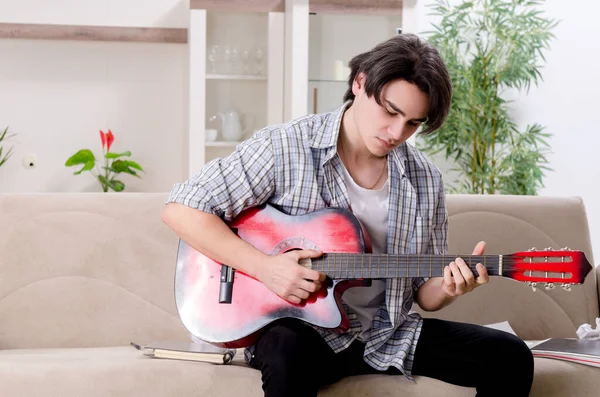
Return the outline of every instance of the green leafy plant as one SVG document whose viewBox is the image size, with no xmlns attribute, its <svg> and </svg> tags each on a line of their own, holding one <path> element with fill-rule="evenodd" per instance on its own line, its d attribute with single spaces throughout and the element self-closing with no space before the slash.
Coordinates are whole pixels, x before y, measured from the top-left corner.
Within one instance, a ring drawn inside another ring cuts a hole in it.
<svg viewBox="0 0 600 397">
<path fill-rule="evenodd" d="M 4 142 L 5 142 L 12 137 L 16 135 L 15 134 L 9 133 L 9 130 L 7 126 L 4 131 L 0 132 L 0 166 L 1 166 L 8 161 L 12 154 L 13 147 L 8 148 L 8 149 L 5 153 L 4 151 Z"/>
<path fill-rule="evenodd" d="M 87 149 L 80 150 L 68 159 L 64 165 L 69 166 L 83 165 L 84 166 L 73 174 L 78 175 L 85 171 L 89 171 L 101 185 L 104 193 L 111 189 L 116 192 L 124 191 L 125 185 L 121 180 L 115 179 L 119 174 L 124 173 L 140 178 L 138 171 L 145 172 L 137 162 L 120 158 L 131 156 L 131 152 L 115 153 L 110 151 L 112 145 L 114 141 L 114 136 L 110 129 L 106 134 L 100 129 L 100 135 L 102 144 L 104 165 L 101 167 L 102 171 L 96 166 L 96 159 L 91 150 Z"/>
<path fill-rule="evenodd" d="M 532 83 L 537 85 L 542 79 L 540 69 L 544 58 L 543 51 L 549 48 L 549 43 L 554 36 L 551 32 L 558 22 L 543 17 L 538 7 L 544 0 L 481 0 L 463 1 L 457 5 L 452 5 L 446 0 L 435 0 L 434 4 L 428 5 L 440 21 L 427 36 L 428 41 L 436 46 L 447 65 L 453 83 L 453 98 L 451 110 L 446 123 L 441 129 L 418 140 L 417 144 L 420 149 L 429 154 L 444 152 L 446 158 L 454 161 L 459 177 L 450 191 L 477 194 L 504 194 L 535 195 L 543 183 L 544 171 L 550 170 L 546 156 L 550 149 L 547 140 L 550 136 L 540 124 L 531 124 L 520 130 L 509 114 L 509 102 L 502 97 L 506 90 L 528 91 Z"/>
</svg>

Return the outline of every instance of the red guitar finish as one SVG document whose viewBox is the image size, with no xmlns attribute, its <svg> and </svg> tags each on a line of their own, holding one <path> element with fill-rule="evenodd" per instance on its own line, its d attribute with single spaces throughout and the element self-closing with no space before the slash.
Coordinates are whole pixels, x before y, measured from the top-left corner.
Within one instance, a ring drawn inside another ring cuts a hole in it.
<svg viewBox="0 0 600 397">
<path fill-rule="evenodd" d="M 591 267 L 580 251 L 555 251 L 521 252 L 510 255 L 411 255 L 370 254 L 368 238 L 359 222 L 350 211 L 334 208 L 329 208 L 298 216 L 289 216 L 267 205 L 248 210 L 238 216 L 230 225 L 241 238 L 263 252 L 275 255 L 295 249 L 319 249 L 325 254 L 305 265 L 325 273 L 332 279 L 331 283 L 301 305 L 295 305 L 274 294 L 260 282 L 239 271 L 234 273 L 231 303 L 219 303 L 222 265 L 210 259 L 180 240 L 175 277 L 175 293 L 176 305 L 183 324 L 193 335 L 216 346 L 236 348 L 252 345 L 264 327 L 278 318 L 293 317 L 321 327 L 343 331 L 348 330 L 349 322 L 341 306 L 341 295 L 349 287 L 370 285 L 370 278 L 389 278 L 442 276 L 444 266 L 457 257 L 461 256 L 476 274 L 475 263 L 483 263 L 490 275 L 497 275 L 530 282 L 561 282 L 566 285 L 583 282 Z"/>
</svg>

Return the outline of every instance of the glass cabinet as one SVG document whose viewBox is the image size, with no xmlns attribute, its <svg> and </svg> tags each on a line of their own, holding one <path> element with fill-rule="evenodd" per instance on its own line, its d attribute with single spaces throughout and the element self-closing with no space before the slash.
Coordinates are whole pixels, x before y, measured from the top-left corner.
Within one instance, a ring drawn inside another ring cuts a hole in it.
<svg viewBox="0 0 600 397">
<path fill-rule="evenodd" d="M 217 157 L 225 156 L 232 152 L 237 144 L 264 126 L 281 123 L 306 114 L 330 111 L 340 106 L 348 86 L 348 63 L 351 58 L 397 33 L 402 25 L 402 0 L 190 0 L 189 53 L 188 163 L 187 176 L 197 173 L 205 163 Z"/>
<path fill-rule="evenodd" d="M 189 79 L 188 176 L 197 172 L 207 162 L 217 157 L 222 157 L 231 153 L 237 144 L 248 138 L 257 130 L 267 125 L 282 121 L 283 97 L 283 58 L 277 55 L 283 53 L 284 33 L 284 14 L 276 3 L 269 1 L 257 1 L 253 3 L 236 5 L 231 2 L 206 1 L 190 1 L 189 56 Z"/>
</svg>

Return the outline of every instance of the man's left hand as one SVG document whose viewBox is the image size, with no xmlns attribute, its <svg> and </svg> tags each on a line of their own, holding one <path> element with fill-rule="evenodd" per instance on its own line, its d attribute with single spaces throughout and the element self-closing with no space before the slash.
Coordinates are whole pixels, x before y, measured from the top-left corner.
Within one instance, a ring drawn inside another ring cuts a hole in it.
<svg viewBox="0 0 600 397">
<path fill-rule="evenodd" d="M 481 263 L 477 263 L 476 268 L 479 275 L 476 279 L 474 274 L 462 258 L 457 258 L 457 259 L 444 268 L 444 273 L 442 285 L 443 291 L 450 297 L 456 297 L 472 291 L 472 290 L 481 285 L 488 283 L 489 277 L 486 269 Z M 473 251 L 472 255 L 483 255 L 485 248 L 485 242 L 481 241 L 476 246 Z"/>
</svg>

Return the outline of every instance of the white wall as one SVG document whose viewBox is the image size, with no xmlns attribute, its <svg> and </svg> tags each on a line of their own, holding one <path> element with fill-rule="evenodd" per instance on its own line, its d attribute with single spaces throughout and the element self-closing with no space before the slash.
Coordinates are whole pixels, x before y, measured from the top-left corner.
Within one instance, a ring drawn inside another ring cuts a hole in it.
<svg viewBox="0 0 600 397">
<path fill-rule="evenodd" d="M 545 188 L 541 191 L 541 195 L 570 196 L 581 196 L 587 208 L 596 263 L 600 263 L 600 202 L 598 198 L 600 191 L 600 173 L 596 163 L 597 149 L 600 145 L 600 135 L 596 131 L 600 125 L 600 116 L 597 93 L 600 92 L 600 81 L 596 77 L 597 66 L 596 62 L 600 62 L 600 26 L 597 21 L 597 16 L 600 11 L 600 3 L 583 0 L 574 0 L 567 2 L 556 0 L 548 0 L 545 7 L 548 16 L 563 21 L 555 28 L 556 40 L 551 43 L 551 51 L 546 55 L 547 63 L 542 72 L 545 81 L 538 87 L 531 89 L 528 95 L 519 96 L 514 105 L 514 114 L 520 125 L 524 125 L 538 122 L 554 135 L 550 142 L 553 154 L 549 157 L 550 165 L 553 170 L 545 180 Z"/>
<path fill-rule="evenodd" d="M 0 47 L 0 128 L 8 127 L 19 136 L 14 138 L 14 155 L 0 170 L 0 192 L 57 192 L 100 191 L 100 185 L 89 175 L 72 176 L 73 169 L 63 166 L 66 159 L 80 148 L 89 148 L 98 156 L 102 154 L 98 130 L 111 129 L 115 135 L 114 151 L 132 150 L 132 158 L 147 169 L 141 180 L 124 174 L 122 179 L 128 191 L 169 191 L 174 183 L 184 177 L 187 162 L 184 138 L 187 128 L 187 45 L 181 44 L 126 43 L 1 39 Z M 182 0 L 0 0 L 0 22 L 159 27 L 187 27 L 189 1 Z M 24 156 L 31 153 L 37 155 L 37 166 L 33 169 L 25 169 L 21 163 Z"/>
<path fill-rule="evenodd" d="M 511 94 L 514 99 L 513 113 L 518 123 L 523 126 L 536 122 L 544 126 L 553 136 L 550 142 L 553 153 L 549 156 L 550 166 L 554 170 L 545 177 L 545 188 L 540 191 L 540 195 L 553 196 L 579 196 L 583 198 L 588 213 L 592 242 L 597 264 L 600 260 L 600 202 L 597 198 L 600 193 L 600 167 L 596 164 L 597 150 L 600 145 L 600 133 L 595 132 L 600 124 L 597 94 L 600 90 L 600 81 L 596 76 L 596 62 L 600 62 L 600 26 L 597 22 L 597 16 L 600 11 L 600 3 L 583 0 L 574 0 L 567 2 L 560 0 L 547 0 L 542 7 L 546 16 L 562 21 L 553 31 L 557 37 L 550 45 L 551 49 L 546 54 L 546 63 L 542 71 L 544 81 L 537 87 L 532 87 L 529 93 Z M 417 19 L 414 29 L 419 32 L 428 30 L 432 19 L 424 5 L 431 1 L 411 0 L 404 3 L 411 7 L 410 13 Z M 442 164 L 442 169 L 447 170 L 449 166 Z"/>
</svg>

